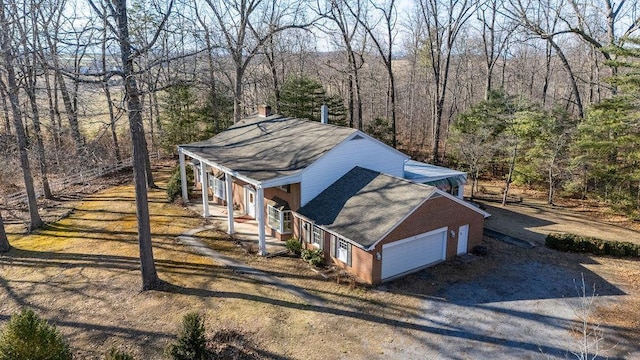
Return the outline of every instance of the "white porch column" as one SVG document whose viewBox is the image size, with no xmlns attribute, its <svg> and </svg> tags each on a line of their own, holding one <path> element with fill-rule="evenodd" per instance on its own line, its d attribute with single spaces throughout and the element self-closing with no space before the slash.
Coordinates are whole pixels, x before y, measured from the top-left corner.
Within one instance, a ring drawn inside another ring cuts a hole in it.
<svg viewBox="0 0 640 360">
<path fill-rule="evenodd" d="M 227 204 L 228 218 L 228 234 L 234 234 L 234 217 L 233 210 L 234 212 L 233 195 L 233 188 L 232 184 L 233 178 L 230 173 L 225 173 L 225 185 L 226 187 L 225 192 Z"/>
<path fill-rule="evenodd" d="M 464 200 L 464 188 L 465 184 L 460 184 L 458 190 L 457 198 Z"/>
<path fill-rule="evenodd" d="M 200 161 L 201 183 L 202 196 L 203 208 L 203 217 L 209 217 L 210 215 L 209 209 L 208 186 L 209 184 L 207 166 L 204 162 Z"/>
<path fill-rule="evenodd" d="M 264 205 L 264 190 L 260 184 L 257 188 L 256 203 L 256 219 L 258 223 L 259 249 L 259 255 L 263 256 L 267 255 L 266 247 L 265 230 L 265 225 L 264 212 L 265 214 Z"/>
<path fill-rule="evenodd" d="M 188 198 L 187 179 L 186 173 L 185 156 L 181 149 L 179 149 L 179 159 L 180 171 L 181 179 L 182 197 L 184 202 L 188 202 Z"/>
</svg>

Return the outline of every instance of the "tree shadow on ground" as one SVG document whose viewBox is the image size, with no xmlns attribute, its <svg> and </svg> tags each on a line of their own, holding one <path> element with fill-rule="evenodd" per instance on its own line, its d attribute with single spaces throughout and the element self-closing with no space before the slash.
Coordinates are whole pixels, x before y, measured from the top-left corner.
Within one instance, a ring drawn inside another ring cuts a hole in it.
<svg viewBox="0 0 640 360">
<path fill-rule="evenodd" d="M 205 289 L 192 288 L 171 284 L 164 284 L 160 291 L 203 297 L 223 298 L 227 299 L 231 298 L 262 303 L 305 311 L 348 317 L 369 322 L 371 327 L 377 324 L 389 325 L 399 330 L 408 330 L 444 336 L 453 341 L 466 339 L 476 341 L 490 345 L 506 346 L 533 352 L 559 356 L 566 354 L 566 349 L 524 341 L 510 341 L 506 343 L 504 338 L 472 332 L 465 329 L 456 329 L 449 326 L 443 327 L 437 325 L 388 318 L 380 315 L 327 306 L 316 306 L 282 300 L 274 298 L 237 292 L 219 291 L 213 291 Z"/>
</svg>

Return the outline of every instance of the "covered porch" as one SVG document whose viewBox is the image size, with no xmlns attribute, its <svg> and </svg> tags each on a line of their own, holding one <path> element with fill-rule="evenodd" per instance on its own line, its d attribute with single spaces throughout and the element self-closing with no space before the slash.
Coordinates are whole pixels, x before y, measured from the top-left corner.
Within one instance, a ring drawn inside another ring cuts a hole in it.
<svg viewBox="0 0 640 360">
<path fill-rule="evenodd" d="M 260 243 L 258 233 L 258 224 L 256 220 L 248 217 L 240 211 L 235 211 L 233 216 L 234 220 L 234 236 L 236 240 L 242 242 L 243 246 L 248 245 L 252 248 L 259 249 Z M 219 205 L 214 203 L 209 203 L 209 215 L 207 219 L 214 223 L 217 229 L 228 233 L 227 221 L 228 217 L 226 206 Z M 265 256 L 272 257 L 287 252 L 287 250 L 284 242 L 279 240 L 275 237 L 265 233 Z M 193 211 L 197 213 L 202 213 L 202 205 L 198 197 L 193 197 L 198 200 L 189 201 L 187 206 Z M 201 191 L 198 190 L 193 193 L 198 196 Z"/>
<path fill-rule="evenodd" d="M 287 202 L 273 196 L 274 189 L 289 189 L 292 184 L 286 179 L 277 179 L 269 181 L 260 181 L 250 178 L 184 149 L 179 147 L 179 158 L 183 200 L 195 207 L 194 210 L 201 212 L 203 217 L 217 219 L 229 235 L 235 235 L 244 241 L 256 242 L 259 255 L 265 256 L 282 251 L 284 247 L 283 236 L 288 235 L 287 231 L 291 230 L 291 208 Z M 187 156 L 193 160 L 195 181 L 201 185 L 197 202 L 189 200 L 186 171 L 188 165 L 186 161 Z M 217 202 L 211 200 L 209 190 Z"/>
</svg>

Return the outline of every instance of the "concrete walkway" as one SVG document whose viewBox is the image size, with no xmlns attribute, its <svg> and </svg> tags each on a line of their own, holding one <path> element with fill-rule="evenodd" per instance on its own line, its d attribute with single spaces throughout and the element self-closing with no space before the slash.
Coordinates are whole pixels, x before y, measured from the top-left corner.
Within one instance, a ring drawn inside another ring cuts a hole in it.
<svg viewBox="0 0 640 360">
<path fill-rule="evenodd" d="M 321 306 L 323 302 L 319 298 L 294 285 L 242 263 L 221 254 L 212 249 L 196 238 L 195 235 L 200 232 L 216 228 L 216 225 L 208 225 L 203 227 L 192 229 L 178 236 L 180 242 L 191 247 L 199 253 L 203 255 L 211 258 L 218 263 L 232 270 L 237 273 L 255 280 L 274 286 L 302 299 L 310 305 Z"/>
</svg>

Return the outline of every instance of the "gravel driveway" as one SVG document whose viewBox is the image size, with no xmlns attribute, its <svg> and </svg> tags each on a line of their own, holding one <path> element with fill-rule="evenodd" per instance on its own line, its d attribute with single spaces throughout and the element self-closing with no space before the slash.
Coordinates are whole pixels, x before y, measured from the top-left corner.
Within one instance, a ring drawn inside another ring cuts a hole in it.
<svg viewBox="0 0 640 360">
<path fill-rule="evenodd" d="M 419 323 L 422 327 L 419 335 L 413 338 L 402 335 L 384 351 L 393 358 L 424 359 L 576 359 L 572 352 L 578 351 L 580 338 L 572 329 L 581 329 L 576 312 L 580 309 L 581 298 L 576 295 L 583 273 L 588 287 L 587 292 L 592 293 L 594 283 L 598 295 L 595 299 L 595 306 L 609 305 L 626 293 L 583 267 L 558 265 L 536 259 L 519 256 L 512 259 L 505 259 L 500 271 L 492 271 L 471 280 L 458 282 L 444 286 L 433 296 L 427 297 L 423 302 L 424 314 Z M 637 344 L 630 344 L 622 338 L 618 338 L 614 329 L 602 326 L 605 340 L 602 347 L 610 348 L 615 344 L 614 349 L 600 353 L 612 358 L 640 359 L 640 351 Z M 521 249 L 516 251 L 537 251 Z"/>
</svg>

